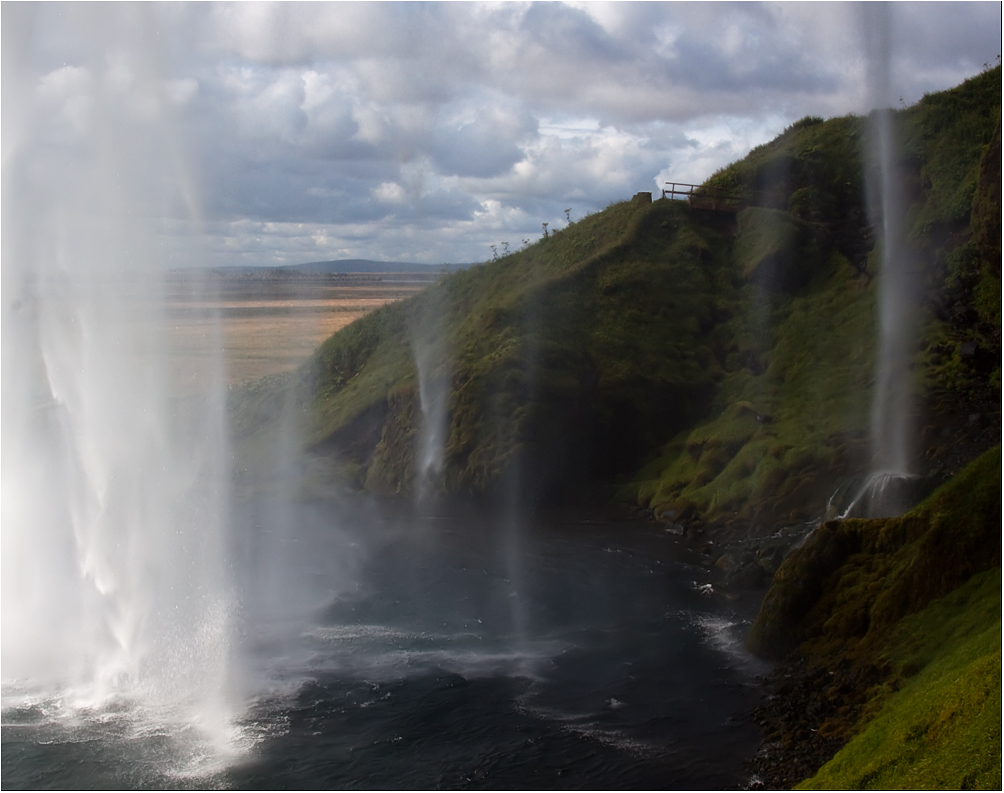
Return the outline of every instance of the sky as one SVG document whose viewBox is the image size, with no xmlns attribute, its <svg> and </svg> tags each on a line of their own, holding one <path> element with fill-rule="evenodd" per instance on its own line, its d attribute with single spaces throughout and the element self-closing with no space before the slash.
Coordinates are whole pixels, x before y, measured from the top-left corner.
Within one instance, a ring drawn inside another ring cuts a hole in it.
<svg viewBox="0 0 1004 793">
<path fill-rule="evenodd" d="M 335 3 L 256 4 L 3 4 L 3 223 L 26 224 L 59 204 L 74 222 L 56 223 L 71 240 L 82 216 L 100 206 L 125 214 L 155 237 L 158 256 L 175 266 L 277 265 L 352 258 L 437 264 L 484 261 L 504 242 L 512 251 L 541 237 L 543 222 L 555 229 L 643 190 L 657 193 L 665 180 L 698 183 L 807 114 L 829 117 L 912 104 L 928 92 L 949 88 L 996 62 L 1001 49 L 1001 6 L 998 2 L 865 4 L 791 3 Z"/>
</svg>

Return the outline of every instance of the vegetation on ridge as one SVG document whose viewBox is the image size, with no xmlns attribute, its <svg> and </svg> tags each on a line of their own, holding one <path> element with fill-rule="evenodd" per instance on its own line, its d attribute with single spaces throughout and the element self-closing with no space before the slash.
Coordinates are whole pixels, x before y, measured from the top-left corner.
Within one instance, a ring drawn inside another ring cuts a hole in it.
<svg viewBox="0 0 1004 793">
<path fill-rule="evenodd" d="M 740 212 L 732 258 L 758 290 L 744 318 L 760 322 L 761 354 L 722 383 L 710 419 L 680 433 L 620 491 L 661 514 L 701 513 L 711 518 L 762 522 L 799 521 L 818 513 L 841 476 L 864 468 L 874 361 L 876 279 L 881 259 L 868 218 L 867 187 L 876 183 L 877 162 L 868 155 L 869 121 L 849 116 L 824 122 L 814 118 L 792 125 L 779 138 L 711 177 L 708 185 L 741 188 L 764 208 Z M 899 142 L 895 164 L 908 184 L 907 243 L 923 286 L 922 340 L 917 354 L 918 387 L 925 401 L 953 410 L 973 401 L 1000 404 L 1000 66 L 949 91 L 927 96 L 918 105 L 893 114 Z M 918 423 L 928 422 L 921 447 L 936 457 L 940 424 L 918 416 Z M 753 413 L 771 420 L 759 428 L 746 417 Z M 970 228 L 970 216 L 981 218 Z"/>
<path fill-rule="evenodd" d="M 837 482 L 867 468 L 867 437 L 874 363 L 876 278 L 881 261 L 866 207 L 868 119 L 804 120 L 708 182 L 750 187 L 757 203 L 734 216 L 690 209 L 681 201 L 623 202 L 563 228 L 523 250 L 445 277 L 418 297 L 378 310 L 329 339 L 295 376 L 254 385 L 234 394 L 239 457 L 248 471 L 273 452 L 278 424 L 295 425 L 314 460 L 356 487 L 382 493 L 409 493 L 416 489 L 416 449 L 424 430 L 416 352 L 425 350 L 424 382 L 448 392 L 447 431 L 442 471 L 433 484 L 440 492 L 482 495 L 520 482 L 540 495 L 595 490 L 595 483 L 617 481 L 619 498 L 668 517 L 755 523 L 796 522 L 820 513 Z M 910 240 L 925 270 L 925 330 L 916 373 L 929 393 L 953 398 L 999 388 L 999 266 L 983 256 L 992 247 L 994 183 L 985 173 L 1000 104 L 1000 67 L 895 115 L 901 138 L 901 166 L 915 178 Z M 982 220 L 969 230 L 970 205 Z"/>
<path fill-rule="evenodd" d="M 753 200 L 735 216 L 692 209 L 676 201 L 620 202 L 499 260 L 450 275 L 411 300 L 384 307 L 328 339 L 295 375 L 259 381 L 232 393 L 232 415 L 241 477 L 252 485 L 268 479 L 262 472 L 296 458 L 301 486 L 338 479 L 376 493 L 415 493 L 424 421 L 422 390 L 446 394 L 444 463 L 431 482 L 439 493 L 572 496 L 612 483 L 621 501 L 652 510 L 659 519 L 700 527 L 705 520 L 752 535 L 822 514 L 837 485 L 868 469 L 868 430 L 875 363 L 875 312 L 882 249 L 872 225 L 877 202 L 867 197 L 878 165 L 869 155 L 869 119 L 805 119 L 710 179 L 708 184 L 742 188 Z M 999 585 L 987 571 L 1000 568 L 1000 446 L 996 447 L 901 519 L 827 521 L 780 568 L 750 637 L 752 648 L 769 655 L 793 654 L 807 671 L 802 685 L 819 732 L 781 730 L 781 748 L 819 739 L 830 753 L 854 738 L 811 785 L 999 785 L 999 697 Z M 898 141 L 894 163 L 906 186 L 906 245 L 916 266 L 922 305 L 913 370 L 917 385 L 918 471 L 944 482 L 1000 437 L 1000 227 L 1001 71 L 1000 66 L 890 116 Z M 290 427 L 310 453 L 303 460 L 283 451 Z"/>
<path fill-rule="evenodd" d="M 986 452 L 909 514 L 886 520 L 850 520 L 825 522 L 778 568 L 749 637 L 749 646 L 759 653 L 788 659 L 774 696 L 760 715 L 768 740 L 752 765 L 765 775 L 764 784 L 783 787 L 802 780 L 799 788 L 999 788 L 1001 783 L 1000 680 L 1001 451 L 999 446 Z M 950 91 L 925 97 L 918 105 L 898 114 L 901 174 L 912 175 L 906 239 L 924 282 L 924 327 L 915 372 L 930 415 L 977 409 L 990 412 L 999 443 L 1000 373 L 1000 66 Z M 925 425 L 919 446 L 929 461 L 953 452 L 959 461 L 972 451 L 962 434 Z M 983 420 L 985 413 L 970 413 L 969 423 Z"/>
</svg>

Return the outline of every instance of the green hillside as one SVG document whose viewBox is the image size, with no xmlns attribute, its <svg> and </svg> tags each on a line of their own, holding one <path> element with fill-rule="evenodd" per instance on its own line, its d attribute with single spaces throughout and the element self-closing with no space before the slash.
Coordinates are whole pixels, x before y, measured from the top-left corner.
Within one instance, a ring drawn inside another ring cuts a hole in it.
<svg viewBox="0 0 1004 793">
<path fill-rule="evenodd" d="M 295 378 L 262 383 L 242 393 L 237 419 L 248 449 L 274 429 L 279 404 L 293 404 L 303 444 L 318 456 L 333 455 L 358 485 L 381 494 L 413 491 L 415 450 L 422 422 L 415 356 L 418 344 L 432 348 L 429 379 L 449 383 L 449 430 L 440 490 L 473 494 L 492 492 L 509 474 L 540 483 L 548 491 L 633 468 L 644 453 L 701 415 L 722 376 L 730 339 L 715 330 L 739 312 L 727 234 L 718 223 L 702 222 L 679 203 L 622 203 L 580 221 L 519 253 L 448 276 L 415 298 L 379 309 L 328 340 Z"/>
<path fill-rule="evenodd" d="M 805 682 L 800 692 L 780 691 L 781 696 L 797 701 L 798 716 L 787 713 L 764 722 L 770 743 L 785 747 L 830 741 L 837 745 L 851 741 L 801 787 L 820 789 L 1001 788 L 1001 578 L 1001 453 L 999 445 L 981 456 L 921 504 L 902 517 L 882 520 L 851 520 L 826 522 L 779 567 L 748 638 L 752 650 L 764 655 L 797 659 L 797 671 L 788 676 Z M 797 776 L 771 780 L 781 784 L 800 781 Z"/>
<path fill-rule="evenodd" d="M 292 487 L 305 494 L 340 487 L 411 498 L 420 489 L 464 497 L 570 501 L 602 495 L 739 545 L 756 536 L 795 537 L 777 530 L 835 511 L 831 502 L 868 468 L 882 244 L 873 226 L 876 203 L 867 196 L 880 168 L 870 152 L 874 118 L 805 118 L 710 179 L 708 184 L 740 191 L 746 205 L 736 214 L 692 209 L 685 202 L 643 199 L 612 205 L 502 259 L 449 274 L 417 296 L 371 313 L 328 339 L 296 374 L 259 380 L 231 393 L 231 416 L 239 483 L 248 488 Z M 900 519 L 825 521 L 777 571 L 750 636 L 751 649 L 793 665 L 762 722 L 776 755 L 757 756 L 772 784 L 829 787 L 957 787 L 1000 786 L 1000 445 L 1000 377 L 1001 343 L 1001 72 L 1000 66 L 890 116 L 897 144 L 894 164 L 905 196 L 905 246 L 914 265 L 920 306 L 914 359 L 916 471 L 929 498 Z M 420 480 L 423 439 L 437 424 L 421 410 L 423 390 L 429 403 L 443 405 L 442 467 Z M 758 576 L 772 573 L 785 551 L 778 545 L 767 565 L 744 549 Z"/>
<path fill-rule="evenodd" d="M 641 503 L 681 512 L 691 507 L 713 516 L 796 520 L 821 513 L 821 499 L 840 475 L 863 465 L 874 369 L 876 280 L 881 253 L 867 219 L 866 172 L 879 166 L 866 154 L 869 134 L 866 120 L 854 117 L 830 120 L 802 119 L 774 141 L 712 177 L 708 184 L 753 190 L 759 202 L 775 209 L 748 209 L 739 215 L 733 250 L 734 264 L 750 282 L 767 285 L 758 291 L 762 321 L 758 365 L 730 372 L 721 385 L 721 413 L 678 435 L 632 484 Z M 925 289 L 916 370 L 922 413 L 915 423 L 926 431 L 921 452 L 937 458 L 937 434 L 945 429 L 938 416 L 979 400 L 1000 405 L 1000 164 L 1000 100 L 1000 67 L 949 91 L 927 97 L 915 107 L 896 113 L 900 167 L 913 200 L 907 215 L 908 246 Z M 774 419 L 766 427 L 753 424 L 742 404 Z M 990 221 L 989 206 L 997 207 L 995 228 Z M 987 220 L 969 224 L 981 211 Z"/>
<path fill-rule="evenodd" d="M 415 353 L 425 350 L 429 382 L 448 390 L 448 428 L 442 473 L 433 485 L 440 492 L 481 495 L 518 485 L 527 497 L 566 497 L 607 485 L 621 499 L 669 516 L 688 515 L 714 521 L 798 521 L 820 513 L 836 481 L 867 468 L 867 439 L 874 361 L 876 278 L 881 259 L 867 209 L 868 120 L 849 116 L 825 121 L 808 117 L 709 181 L 747 189 L 750 205 L 736 215 L 689 209 L 684 202 L 661 200 L 618 203 L 499 260 L 451 274 L 412 300 L 384 307 L 331 337 L 295 376 L 259 382 L 234 395 L 234 421 L 242 467 L 253 473 L 275 452 L 275 434 L 294 425 L 317 470 L 374 493 L 411 493 L 416 487 L 415 453 L 423 428 Z M 923 342 L 918 346 L 917 375 L 927 410 L 999 397 L 1000 310 L 999 225 L 999 181 L 981 174 L 981 161 L 1000 121 L 1000 67 L 896 114 L 901 166 L 911 178 L 910 241 L 925 280 Z M 944 429 L 934 420 L 928 433 Z"/>
<path fill-rule="evenodd" d="M 1001 576 L 999 567 L 981 574 L 901 625 L 890 645 L 889 658 L 901 676 L 896 682 L 901 688 L 888 696 L 873 720 L 815 776 L 799 785 L 799 789 L 1001 789 Z"/>
</svg>

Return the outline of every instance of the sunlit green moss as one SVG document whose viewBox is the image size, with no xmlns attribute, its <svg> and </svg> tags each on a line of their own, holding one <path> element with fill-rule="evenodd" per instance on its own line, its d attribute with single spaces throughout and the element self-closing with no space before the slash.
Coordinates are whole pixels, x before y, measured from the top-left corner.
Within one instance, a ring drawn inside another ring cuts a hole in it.
<svg viewBox="0 0 1004 793">
<path fill-rule="evenodd" d="M 889 659 L 905 678 L 901 689 L 890 696 L 876 717 L 813 777 L 799 785 L 797 789 L 1001 789 L 1001 572 L 999 567 L 975 576 L 965 585 L 920 612 L 901 621 L 890 644 Z"/>
<path fill-rule="evenodd" d="M 749 644 L 758 654 L 780 656 L 797 647 L 805 656 L 828 662 L 841 654 L 856 652 L 868 653 L 885 643 L 896 622 L 967 581 L 975 573 L 1000 564 L 1001 451 L 999 446 L 985 453 L 905 516 L 887 519 L 831 521 L 823 524 L 777 571 L 750 634 Z"/>
</svg>

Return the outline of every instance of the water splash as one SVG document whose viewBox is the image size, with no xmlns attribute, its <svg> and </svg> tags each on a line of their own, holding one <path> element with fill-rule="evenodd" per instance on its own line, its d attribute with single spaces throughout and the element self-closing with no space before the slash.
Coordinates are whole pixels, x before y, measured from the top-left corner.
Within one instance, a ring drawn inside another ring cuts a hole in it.
<svg viewBox="0 0 1004 793">
<path fill-rule="evenodd" d="M 229 482 L 222 358 L 210 361 L 199 395 L 181 398 L 166 332 L 166 268 L 157 231 L 166 205 L 191 216 L 194 195 L 171 126 L 162 83 L 154 68 L 147 11 L 132 9 L 65 9 L 65 20 L 45 19 L 81 41 L 82 63 L 38 75 L 25 51 L 4 54 L 4 88 L 12 90 L 4 102 L 3 305 L 2 591 L 4 707 L 19 690 L 26 697 L 53 696 L 75 713 L 133 708 L 195 727 L 212 745 L 226 745 L 231 725 L 227 675 L 232 604 L 223 565 Z M 20 30 L 10 38 L 31 42 L 32 11 L 6 13 L 3 21 Z M 50 106 L 54 97 L 79 110 L 65 127 L 54 124 Z"/>
<path fill-rule="evenodd" d="M 840 519 L 853 518 L 882 518 L 895 517 L 902 514 L 916 502 L 915 486 L 919 481 L 918 477 L 897 472 L 879 471 L 869 475 L 846 508 L 839 516 Z"/>
</svg>

